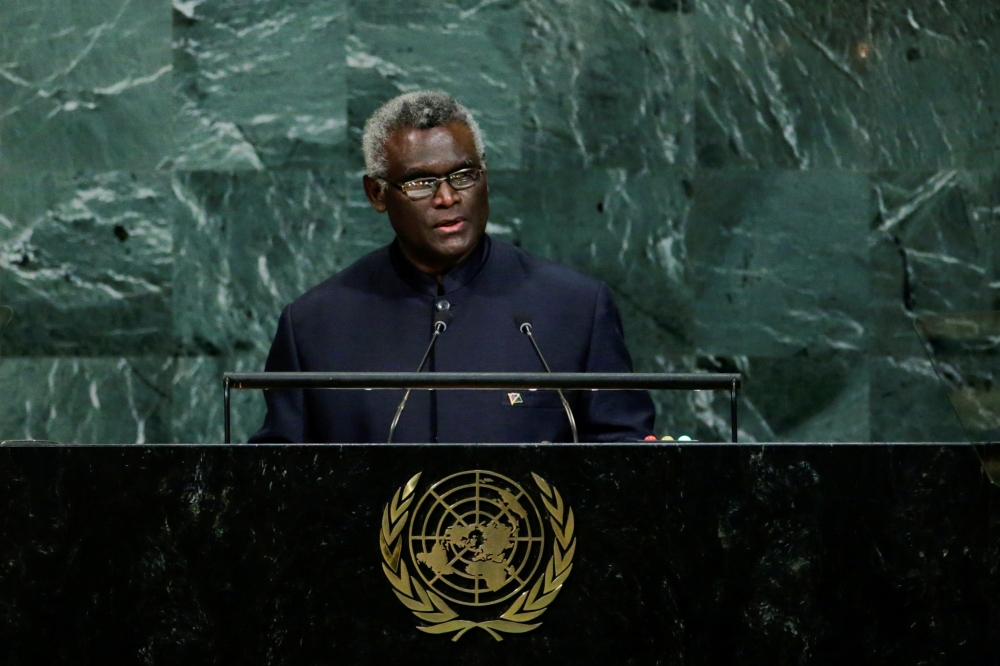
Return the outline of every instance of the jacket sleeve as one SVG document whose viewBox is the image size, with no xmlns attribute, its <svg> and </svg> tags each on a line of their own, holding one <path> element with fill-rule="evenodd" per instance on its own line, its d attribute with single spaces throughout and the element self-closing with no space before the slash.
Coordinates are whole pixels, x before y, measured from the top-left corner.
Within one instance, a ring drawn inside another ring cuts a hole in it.
<svg viewBox="0 0 1000 666">
<path fill-rule="evenodd" d="M 249 443 L 300 443 L 306 441 L 304 395 L 303 390 L 292 390 L 272 391 L 264 391 L 267 411 L 263 426 L 249 439 Z M 291 304 L 283 310 L 279 320 L 277 330 L 269 352 L 265 368 L 265 372 L 296 372 L 301 370 L 299 359 L 296 347 L 291 314 Z"/>
<path fill-rule="evenodd" d="M 655 408 L 647 391 L 627 390 L 582 391 L 578 418 L 581 422 L 579 435 L 581 441 L 598 442 L 632 441 L 641 440 L 652 434 L 655 416 Z M 591 336 L 586 365 L 586 372 L 633 372 L 632 361 L 624 340 L 624 333 L 620 314 L 607 287 L 602 284 L 597 294 Z"/>
</svg>

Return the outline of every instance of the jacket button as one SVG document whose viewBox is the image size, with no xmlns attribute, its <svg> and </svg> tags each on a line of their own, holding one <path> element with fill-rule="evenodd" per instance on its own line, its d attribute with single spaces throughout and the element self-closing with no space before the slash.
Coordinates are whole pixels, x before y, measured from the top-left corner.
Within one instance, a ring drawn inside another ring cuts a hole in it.
<svg viewBox="0 0 1000 666">
<path fill-rule="evenodd" d="M 447 300 L 441 299 L 443 300 L 438 300 L 435 304 L 435 309 L 439 312 L 445 311 L 450 309 L 450 304 Z"/>
</svg>

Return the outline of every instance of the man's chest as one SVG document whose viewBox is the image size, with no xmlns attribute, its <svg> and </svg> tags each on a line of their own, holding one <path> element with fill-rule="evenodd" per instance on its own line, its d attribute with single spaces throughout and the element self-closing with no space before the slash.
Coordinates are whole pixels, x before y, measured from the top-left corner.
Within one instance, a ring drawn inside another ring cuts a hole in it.
<svg viewBox="0 0 1000 666">
<path fill-rule="evenodd" d="M 519 328 L 521 321 L 531 321 L 534 334 L 553 371 L 584 371 L 590 335 L 591 313 L 559 301 L 545 303 L 513 293 L 508 295 L 459 293 L 442 296 L 384 299 L 323 314 L 322 321 L 309 323 L 295 331 L 302 370 L 308 371 L 414 371 L 430 342 L 436 313 L 447 312 L 448 325 L 436 342 L 426 369 L 433 371 L 472 372 L 523 372 L 543 369 L 528 339 Z"/>
</svg>

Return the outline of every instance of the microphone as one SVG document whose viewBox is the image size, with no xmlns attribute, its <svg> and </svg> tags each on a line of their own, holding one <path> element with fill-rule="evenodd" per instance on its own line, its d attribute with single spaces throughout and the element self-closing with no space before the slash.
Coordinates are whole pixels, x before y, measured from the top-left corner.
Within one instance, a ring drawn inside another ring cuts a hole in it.
<svg viewBox="0 0 1000 666">
<path fill-rule="evenodd" d="M 416 372 L 420 372 L 427 360 L 440 334 L 444 332 L 452 321 L 453 317 L 449 311 L 450 305 L 445 301 L 439 301 L 435 308 L 433 323 L 433 331 L 431 339 L 427 348 L 417 368 Z M 387 443 L 392 443 L 392 439 L 400 418 L 412 389 L 407 389 L 396 411 L 390 427 Z"/>
<path fill-rule="evenodd" d="M 552 372 L 543 355 L 532 333 L 532 326 L 529 320 L 525 316 L 517 315 L 514 319 L 520 331 L 528 337 L 537 355 L 546 371 L 550 373 Z M 574 444 L 578 444 L 578 434 L 574 416 L 572 411 L 561 389 L 556 389 L 560 400 L 567 416 L 572 433 Z"/>
</svg>

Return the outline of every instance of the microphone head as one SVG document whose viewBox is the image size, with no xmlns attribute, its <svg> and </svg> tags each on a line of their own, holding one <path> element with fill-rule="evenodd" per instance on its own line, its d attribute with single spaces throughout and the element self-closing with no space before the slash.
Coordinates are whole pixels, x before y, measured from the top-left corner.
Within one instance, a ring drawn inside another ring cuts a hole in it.
<svg viewBox="0 0 1000 666">
<path fill-rule="evenodd" d="M 453 319 L 453 316 L 449 310 L 435 310 L 433 320 L 433 325 L 435 329 L 439 328 L 439 324 L 442 332 L 447 329 L 448 325 L 450 325 Z"/>
<path fill-rule="evenodd" d="M 531 332 L 532 327 L 530 322 L 530 318 L 525 315 L 521 314 L 514 315 L 514 321 L 517 326 L 522 333 L 527 334 Z"/>
</svg>

